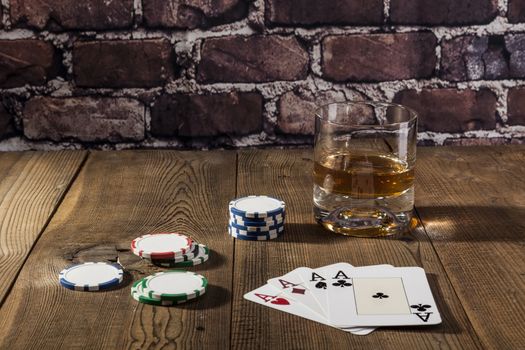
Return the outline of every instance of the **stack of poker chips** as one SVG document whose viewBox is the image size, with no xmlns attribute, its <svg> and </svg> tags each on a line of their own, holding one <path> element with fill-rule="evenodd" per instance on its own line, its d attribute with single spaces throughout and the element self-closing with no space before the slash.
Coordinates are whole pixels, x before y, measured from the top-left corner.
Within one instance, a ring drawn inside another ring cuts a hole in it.
<svg viewBox="0 0 525 350">
<path fill-rule="evenodd" d="M 168 268 L 189 267 L 198 265 L 208 260 L 209 256 L 209 249 L 206 245 L 198 243 L 190 237 L 179 233 L 157 233 L 155 234 L 147 234 L 134 239 L 131 244 L 131 248 L 133 253 L 138 256 L 149 261 L 155 265 Z"/>
<path fill-rule="evenodd" d="M 207 279 L 203 276 L 192 272 L 180 270 L 168 270 L 170 271 L 160 272 L 146 277 L 134 283 L 131 289 L 131 294 L 134 299 L 142 303 L 161 306 L 170 306 L 180 304 L 190 300 L 195 299 L 203 295 L 207 291 L 208 285 Z"/>
<path fill-rule="evenodd" d="M 276 239 L 284 233 L 285 209 L 285 203 L 281 200 L 271 197 L 260 195 L 262 196 L 249 196 L 240 198 L 233 200 L 229 203 L 229 221 L 228 230 L 230 235 L 236 239 L 256 241 Z"/>
</svg>

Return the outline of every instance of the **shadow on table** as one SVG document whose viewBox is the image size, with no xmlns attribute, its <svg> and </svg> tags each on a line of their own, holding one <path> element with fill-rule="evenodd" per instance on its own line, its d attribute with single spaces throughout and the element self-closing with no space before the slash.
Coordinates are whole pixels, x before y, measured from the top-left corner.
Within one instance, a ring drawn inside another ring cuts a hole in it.
<svg viewBox="0 0 525 350">
<path fill-rule="evenodd" d="M 525 216 L 525 207 L 509 206 L 417 206 L 416 211 L 423 224 L 425 230 L 433 241 L 518 241 L 523 242 L 525 239 L 525 227 L 523 219 Z"/>
<path fill-rule="evenodd" d="M 221 306 L 230 302 L 231 298 L 231 292 L 227 289 L 217 285 L 209 284 L 205 295 L 193 301 L 182 304 L 179 307 L 183 309 L 199 310 L 212 309 L 217 308 Z"/>
<path fill-rule="evenodd" d="M 523 242 L 525 238 L 525 225 L 523 219 L 525 215 L 525 208 L 505 206 L 435 206 L 430 207 L 418 206 L 416 211 L 422 221 L 418 220 L 417 225 L 411 231 L 386 237 L 377 237 L 373 239 L 399 240 L 408 242 L 416 240 L 414 230 L 424 229 L 433 241 L 518 241 Z M 302 242 L 320 244 L 325 243 L 329 244 L 350 239 L 364 239 L 346 236 L 330 232 L 317 223 L 285 223 L 285 236 L 277 241 L 288 242 Z"/>
</svg>

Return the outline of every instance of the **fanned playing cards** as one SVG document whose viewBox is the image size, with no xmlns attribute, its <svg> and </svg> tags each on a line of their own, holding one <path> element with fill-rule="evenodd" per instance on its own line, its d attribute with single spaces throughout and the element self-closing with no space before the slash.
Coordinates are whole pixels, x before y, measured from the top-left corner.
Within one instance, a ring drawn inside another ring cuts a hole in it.
<svg viewBox="0 0 525 350">
<path fill-rule="evenodd" d="M 371 333 L 376 327 L 387 326 L 411 326 L 432 325 L 441 323 L 441 319 L 424 271 L 421 267 L 394 267 L 390 265 L 381 265 L 358 267 L 343 262 L 317 268 L 300 267 L 282 276 L 269 279 L 267 284 L 244 295 L 247 300 L 318 322 L 355 334 L 364 335 Z"/>
</svg>

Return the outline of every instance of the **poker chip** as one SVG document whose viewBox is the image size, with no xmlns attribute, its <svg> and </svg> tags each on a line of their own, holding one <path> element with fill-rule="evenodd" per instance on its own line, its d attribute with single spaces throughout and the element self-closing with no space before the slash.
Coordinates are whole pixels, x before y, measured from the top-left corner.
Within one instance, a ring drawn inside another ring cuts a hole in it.
<svg viewBox="0 0 525 350">
<path fill-rule="evenodd" d="M 139 302 L 152 305 L 163 306 L 170 306 L 175 305 L 178 303 L 176 302 L 167 300 L 155 299 L 149 297 L 143 294 L 142 285 L 143 281 L 142 279 L 140 280 L 135 282 L 132 287 L 131 290 L 131 294 L 134 299 Z"/>
<path fill-rule="evenodd" d="M 263 231 L 250 231 L 242 229 L 237 228 L 230 225 L 229 228 L 230 232 L 237 233 L 235 234 L 240 234 L 249 236 L 270 235 L 279 234 L 283 232 L 284 230 L 284 226 L 281 226 L 271 230 Z"/>
<path fill-rule="evenodd" d="M 284 213 L 285 207 L 285 203 L 282 201 L 272 197 L 266 196 L 248 196 L 233 200 L 229 204 L 229 209 L 232 214 L 247 218 L 264 218 L 273 216 Z"/>
<path fill-rule="evenodd" d="M 274 223 L 278 224 L 283 222 L 285 218 L 285 213 L 266 217 L 264 218 L 248 218 L 243 216 L 237 215 L 230 213 L 230 221 L 234 221 L 240 224 L 247 225 L 266 225 Z"/>
<path fill-rule="evenodd" d="M 186 254 L 169 259 L 147 259 L 154 263 L 170 262 L 177 263 L 182 262 L 189 261 L 193 259 L 198 255 L 199 251 L 199 244 L 195 244 L 194 249 Z"/>
<path fill-rule="evenodd" d="M 269 219 L 259 220 L 255 219 L 245 220 L 241 219 L 237 216 L 230 215 L 230 222 L 234 223 L 241 226 L 274 226 L 285 223 L 284 222 L 284 218 L 282 216 L 278 219 Z"/>
<path fill-rule="evenodd" d="M 254 241 L 262 241 L 271 240 L 279 237 L 283 234 L 278 232 L 268 233 L 260 233 L 253 235 L 248 235 L 236 232 L 230 227 L 228 229 L 231 236 L 237 239 L 243 240 Z"/>
<path fill-rule="evenodd" d="M 183 261 L 169 260 L 152 260 L 152 263 L 158 266 L 171 268 L 178 267 L 189 267 L 198 265 L 203 263 L 209 259 L 209 249 L 206 245 L 202 244 L 198 244 L 195 249 L 197 253 L 194 258 Z"/>
<path fill-rule="evenodd" d="M 104 290 L 119 285 L 123 280 L 124 271 L 120 265 L 101 262 L 85 262 L 87 263 L 78 264 L 71 266 L 61 271 L 59 275 L 59 283 L 64 287 L 72 290 L 81 291 L 95 291 Z"/>
<path fill-rule="evenodd" d="M 277 230 L 284 227 L 284 224 L 278 224 L 270 226 L 251 226 L 241 225 L 236 223 L 230 220 L 229 225 L 231 227 L 242 231 L 251 232 L 270 232 L 274 230 Z"/>
<path fill-rule="evenodd" d="M 204 276 L 192 272 L 180 270 L 168 270 L 170 271 L 160 272 L 143 279 L 141 284 L 142 290 L 142 295 L 154 300 L 165 300 L 179 302 L 185 301 L 196 298 L 204 294 L 207 290 L 208 282 Z"/>
<path fill-rule="evenodd" d="M 134 239 L 131 244 L 131 248 L 134 254 L 143 258 L 150 259 L 173 259 L 187 255 L 194 249 L 195 243 L 191 238 L 185 235 L 177 233 L 157 233 L 155 234 L 147 234 Z"/>
</svg>

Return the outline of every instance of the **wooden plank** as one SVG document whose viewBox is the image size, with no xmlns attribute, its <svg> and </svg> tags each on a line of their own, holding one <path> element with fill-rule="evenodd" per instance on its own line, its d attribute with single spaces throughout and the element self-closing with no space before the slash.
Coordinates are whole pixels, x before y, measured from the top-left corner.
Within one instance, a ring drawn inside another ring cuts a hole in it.
<svg viewBox="0 0 525 350">
<path fill-rule="evenodd" d="M 228 200 L 235 196 L 235 176 L 236 154 L 231 152 L 124 151 L 120 152 L 99 152 L 92 154 L 46 230 L 32 252 L 4 306 L 0 311 L 0 349 L 63 349 L 213 348 L 229 348 L 232 259 L 233 244 L 226 234 Z M 211 248 L 212 254 L 208 262 L 190 269 L 201 273 L 209 279 L 210 285 L 208 293 L 197 301 L 171 308 L 151 306 L 137 303 L 130 295 L 130 281 L 160 270 L 134 256 L 129 250 L 130 241 L 141 234 L 160 231 L 178 231 L 187 233 Z M 57 281 L 60 270 L 73 261 L 114 261 L 118 257 L 128 272 L 125 284 L 119 289 L 100 293 L 74 292 L 61 287 Z"/>
<path fill-rule="evenodd" d="M 523 326 L 525 322 L 525 239 L 525 146 L 503 146 L 499 147 L 484 147 L 421 149 L 418 156 L 416 205 L 425 227 L 442 262 L 484 347 L 490 348 L 511 349 L 523 348 L 525 341 Z"/>
<path fill-rule="evenodd" d="M 14 282 L 31 249 L 72 181 L 86 156 L 86 152 L 20 152 L 0 153 L 0 281 L 0 305 L 1 305 Z"/>
<path fill-rule="evenodd" d="M 240 152 L 238 166 L 238 195 L 267 194 L 282 198 L 287 204 L 287 222 L 285 235 L 277 240 L 266 242 L 235 241 L 234 291 L 232 321 L 232 347 L 238 349 L 293 349 L 388 348 L 392 349 L 451 348 L 479 348 L 480 344 L 453 290 L 428 238 L 421 229 L 417 229 L 413 234 L 395 238 L 373 239 L 345 237 L 330 233 L 314 223 L 312 212 L 312 150 L 262 150 L 256 152 L 246 151 Z M 247 301 L 242 298 L 243 294 L 264 284 L 268 278 L 279 276 L 297 267 L 304 266 L 317 267 L 341 261 L 345 261 L 357 266 L 376 264 L 391 264 L 397 266 L 422 266 L 427 272 L 444 321 L 442 325 L 430 327 L 392 328 L 380 329 L 367 336 L 356 336 Z"/>
</svg>

